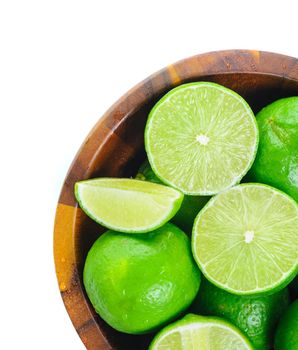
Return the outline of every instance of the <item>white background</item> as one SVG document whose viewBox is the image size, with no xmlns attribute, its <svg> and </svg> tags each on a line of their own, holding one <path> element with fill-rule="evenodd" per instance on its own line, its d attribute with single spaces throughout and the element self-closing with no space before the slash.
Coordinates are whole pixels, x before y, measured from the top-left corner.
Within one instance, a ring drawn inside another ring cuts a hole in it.
<svg viewBox="0 0 298 350">
<path fill-rule="evenodd" d="M 55 207 L 64 177 L 75 154 L 87 133 L 109 106 L 131 87 L 152 73 L 168 64 L 192 55 L 214 50 L 238 48 L 257 49 L 276 52 L 298 57 L 297 32 L 297 9 L 293 8 L 295 1 L 246 1 L 152 0 L 148 1 L 36 0 L 0 0 L 0 129 L 1 174 L 0 191 L 1 214 L 0 255 L 1 277 L 0 297 L 1 349 L 62 349 L 80 350 L 84 348 L 69 319 L 60 297 L 55 276 L 52 253 L 52 235 Z"/>
</svg>

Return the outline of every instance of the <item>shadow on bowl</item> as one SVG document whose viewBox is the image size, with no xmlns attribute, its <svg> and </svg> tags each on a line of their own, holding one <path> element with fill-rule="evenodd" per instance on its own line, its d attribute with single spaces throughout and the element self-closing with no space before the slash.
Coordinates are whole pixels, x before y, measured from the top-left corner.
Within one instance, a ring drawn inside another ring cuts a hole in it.
<svg viewBox="0 0 298 350">
<path fill-rule="evenodd" d="M 77 332 L 88 350 L 143 350 L 147 349 L 153 335 L 135 336 L 120 333 L 112 329 L 96 314 L 85 293 L 82 281 L 82 271 L 87 252 L 98 236 L 105 230 L 87 217 L 78 207 L 73 194 L 73 186 L 76 181 L 96 177 L 127 177 L 134 176 L 145 157 L 143 134 L 148 113 L 157 100 L 168 91 L 179 84 L 196 81 L 209 81 L 218 83 L 235 91 L 245 98 L 255 113 L 268 104 L 280 98 L 298 95 L 298 59 L 268 52 L 240 50 L 213 52 L 195 56 L 178 62 L 156 73 L 132 89 L 110 108 L 93 128 L 78 152 L 67 175 L 62 189 L 57 208 L 54 235 L 54 253 L 56 270 L 60 291 L 66 308 Z"/>
</svg>

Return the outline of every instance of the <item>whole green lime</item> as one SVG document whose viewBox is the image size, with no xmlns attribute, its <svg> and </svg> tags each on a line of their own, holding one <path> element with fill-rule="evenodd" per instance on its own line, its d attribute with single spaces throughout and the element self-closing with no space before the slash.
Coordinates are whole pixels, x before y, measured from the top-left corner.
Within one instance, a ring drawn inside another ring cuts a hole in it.
<svg viewBox="0 0 298 350">
<path fill-rule="evenodd" d="M 214 286 L 210 282 L 203 278 L 201 283 L 200 290 L 195 300 L 193 307 L 193 311 L 204 315 L 210 315 L 222 317 L 233 323 L 236 326 L 248 337 L 256 349 L 264 350 L 268 349 L 272 346 L 274 335 L 274 329 L 280 317 L 290 302 L 287 288 L 271 295 L 261 296 L 242 296 L 231 294 Z"/>
<path fill-rule="evenodd" d="M 298 201 L 298 97 L 291 97 L 278 100 L 262 109 L 256 116 L 259 128 L 260 136 L 259 145 L 257 155 L 254 163 L 251 169 L 250 174 L 252 180 L 268 184 L 273 186 L 285 192 Z"/>
<path fill-rule="evenodd" d="M 168 223 L 162 227 L 147 234 L 130 235 L 113 231 L 109 231 L 100 236 L 91 248 L 86 259 L 83 276 L 84 283 L 87 294 L 97 313 L 110 325 L 117 330 L 127 333 L 138 334 L 149 332 L 154 330 L 160 326 L 173 319 L 186 309 L 192 302 L 198 291 L 200 283 L 200 273 L 192 257 L 189 238 L 178 228 L 172 224 Z"/>
<path fill-rule="evenodd" d="M 170 220 L 180 228 L 186 232 L 186 233 L 191 234 L 192 229 L 194 222 L 194 220 L 201 209 L 203 208 L 210 198 L 210 196 L 198 196 L 184 195 L 184 198 L 180 208 L 175 216 Z M 137 179 L 163 184 L 163 182 L 156 176 L 149 163 L 147 159 L 141 166 L 136 177 Z"/>
<path fill-rule="evenodd" d="M 275 350 L 298 350 L 298 300 L 297 300 L 291 304 L 285 313 L 282 317 L 279 323 L 276 331 L 274 347 Z"/>
</svg>

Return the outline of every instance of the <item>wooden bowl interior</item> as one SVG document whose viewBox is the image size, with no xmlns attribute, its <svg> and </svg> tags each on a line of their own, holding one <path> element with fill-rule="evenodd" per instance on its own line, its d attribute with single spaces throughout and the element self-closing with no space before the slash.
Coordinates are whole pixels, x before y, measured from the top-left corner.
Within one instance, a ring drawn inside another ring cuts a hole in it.
<svg viewBox="0 0 298 350">
<path fill-rule="evenodd" d="M 117 137 L 116 141 L 111 137 L 100 152 L 105 155 L 99 166 L 95 165 L 89 177 L 100 177 L 104 176 L 117 177 L 127 177 L 134 176 L 146 156 L 144 148 L 143 134 L 146 121 L 149 112 L 155 103 L 166 91 L 162 91 L 160 94 L 149 99 L 147 103 L 131 113 L 114 131 Z M 278 76 L 253 73 L 227 73 L 218 75 L 194 77 L 193 79 L 183 82 L 198 81 L 212 81 L 223 85 L 234 90 L 244 97 L 256 114 L 263 107 L 273 101 L 283 97 L 298 95 L 298 82 Z M 82 282 L 82 275 L 83 265 L 88 251 L 93 243 L 104 230 L 104 229 L 94 222 L 81 212 L 78 212 L 80 216 L 76 221 L 75 232 L 77 243 L 76 258 L 80 279 Z M 121 350 L 140 350 L 147 349 L 149 342 L 153 335 L 136 336 L 121 334 L 105 324 L 94 312 L 94 316 L 99 324 L 104 334 L 113 348 Z"/>
</svg>

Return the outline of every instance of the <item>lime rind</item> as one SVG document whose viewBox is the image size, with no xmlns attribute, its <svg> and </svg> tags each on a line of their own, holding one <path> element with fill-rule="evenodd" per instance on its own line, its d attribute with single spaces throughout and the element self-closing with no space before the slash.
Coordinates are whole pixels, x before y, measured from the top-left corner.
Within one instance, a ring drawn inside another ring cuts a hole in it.
<svg viewBox="0 0 298 350">
<path fill-rule="evenodd" d="M 248 175 L 257 182 L 265 183 L 281 190 L 292 196 L 298 202 L 297 164 L 298 158 L 298 96 L 294 97 L 282 98 L 264 107 L 256 116 L 260 134 L 260 140 L 257 155 L 254 163 Z"/>
<path fill-rule="evenodd" d="M 247 102 L 239 95 L 235 92 L 225 87 L 215 83 L 207 82 L 196 82 L 194 83 L 189 83 L 181 85 L 171 90 L 160 99 L 155 105 L 150 112 L 148 118 L 145 130 L 145 147 L 149 162 L 155 174 L 162 182 L 175 188 L 188 195 L 200 195 L 204 196 L 213 195 L 223 191 L 235 185 L 240 183 L 241 179 L 244 177 L 251 167 L 256 157 L 259 138 L 259 132 L 257 123 L 253 112 Z M 174 94 L 190 87 L 196 88 L 211 87 L 220 91 L 227 95 L 234 97 L 237 102 L 241 103 L 247 113 L 253 129 L 254 139 L 250 148 L 247 148 L 247 153 L 251 156 L 247 160 L 246 166 L 238 173 L 234 176 L 232 181 L 231 181 L 223 187 L 211 190 L 202 190 L 202 189 L 193 191 L 188 189 L 183 186 L 180 186 L 175 183 L 161 174 L 155 164 L 155 160 L 150 148 L 151 148 L 150 134 L 152 126 L 152 120 L 157 109 L 170 99 Z"/>
<path fill-rule="evenodd" d="M 296 210 L 297 216 L 294 220 L 297 220 L 298 214 L 298 205 L 296 201 L 291 197 L 285 193 L 277 189 L 265 184 L 253 183 L 243 183 L 225 191 L 220 193 L 216 196 L 212 197 L 202 210 L 198 214 L 194 222 L 192 234 L 192 250 L 194 258 L 204 276 L 205 276 L 207 280 L 216 286 L 230 293 L 238 295 L 269 295 L 275 293 L 279 291 L 285 287 L 294 279 L 298 272 L 298 254 L 297 256 L 296 263 L 293 263 L 292 268 L 287 270 L 280 279 L 276 280 L 276 282 L 272 283 L 266 287 L 261 288 L 257 288 L 250 290 L 237 290 L 234 288 L 229 287 L 229 285 L 220 282 L 209 273 L 208 272 L 205 267 L 200 260 L 197 255 L 196 248 L 196 244 L 197 238 L 199 234 L 196 230 L 199 222 L 208 209 L 212 207 L 214 203 L 218 198 L 218 197 L 226 192 L 240 188 L 249 187 L 255 187 L 255 186 L 269 189 L 275 193 L 280 195 L 290 203 L 291 203 Z M 242 251 L 238 250 L 238 256 L 241 256 Z M 236 250 L 240 247 L 235 247 Z M 298 226 L 297 228 L 297 234 L 298 232 Z"/>
<path fill-rule="evenodd" d="M 171 337 L 176 333 L 184 334 L 182 333 L 190 333 L 193 340 L 196 336 L 195 332 L 206 329 L 208 332 L 208 328 L 218 328 L 218 330 L 225 330 L 229 334 L 232 341 L 236 340 L 241 347 L 241 350 L 253 350 L 253 347 L 251 343 L 243 333 L 236 327 L 229 322 L 221 318 L 217 317 L 201 316 L 193 314 L 189 314 L 180 320 L 179 320 L 174 323 L 167 326 L 158 333 L 153 340 L 149 347 L 149 350 L 160 350 L 164 349 L 163 345 L 161 344 L 167 337 Z M 177 345 L 175 346 L 174 342 L 171 341 L 171 345 L 174 347 L 167 347 L 166 350 L 178 350 Z M 184 348 L 179 348 L 179 350 L 192 350 L 188 347 L 183 347 Z M 193 346 L 197 346 L 197 344 L 191 344 L 193 350 Z"/>
<path fill-rule="evenodd" d="M 280 319 L 275 332 L 274 349 L 279 350 L 297 350 L 298 338 L 298 299 L 296 299 L 286 310 Z"/>
<path fill-rule="evenodd" d="M 180 208 L 184 197 L 182 193 L 167 186 L 139 180 L 123 178 L 100 178 L 96 179 L 84 180 L 75 184 L 75 196 L 82 210 L 92 219 L 99 224 L 105 227 L 119 232 L 130 233 L 144 233 L 152 231 L 162 226 L 174 216 Z M 100 200 L 100 190 L 104 191 L 105 187 L 100 188 L 98 195 L 98 201 L 96 205 L 87 201 L 84 192 L 85 186 L 94 187 L 94 191 L 96 191 L 97 184 L 107 182 L 107 191 L 111 190 L 108 185 L 117 185 L 119 190 L 123 190 L 125 195 L 121 200 L 117 199 L 113 201 L 113 198 L 108 197 L 106 204 Z M 113 215 L 100 215 L 97 211 L 101 207 L 107 205 L 107 201 Z M 150 212 L 150 205 L 147 205 L 150 200 L 152 208 L 155 206 L 154 211 L 154 215 L 151 216 L 146 214 L 146 207 Z M 138 200 L 140 205 L 134 205 L 134 200 L 133 193 L 138 194 L 140 198 Z M 118 216 L 115 210 L 116 204 L 121 209 Z M 163 198 L 162 205 L 156 202 L 156 198 Z M 122 183 L 128 184 L 128 189 L 121 189 Z M 125 222 L 126 217 L 136 218 L 130 222 Z M 139 191 L 134 189 L 134 185 L 139 186 Z M 122 225 L 120 221 L 119 216 L 123 218 Z M 138 225 L 133 222 L 137 219 Z M 167 195 L 167 199 L 162 197 Z"/>
</svg>

